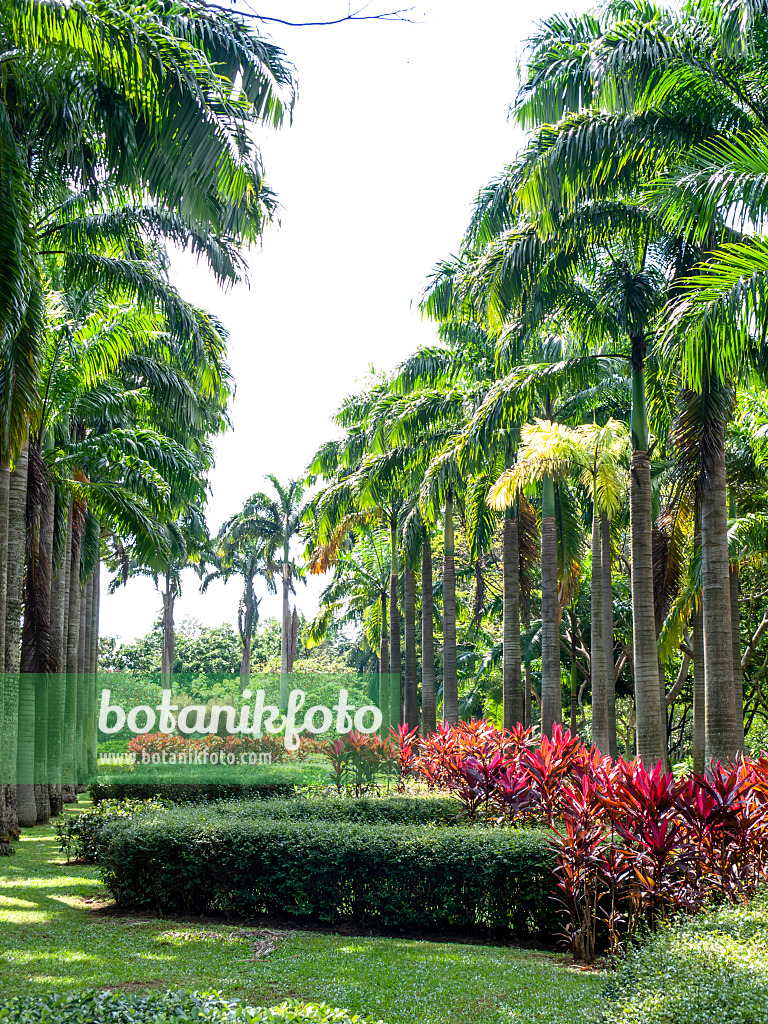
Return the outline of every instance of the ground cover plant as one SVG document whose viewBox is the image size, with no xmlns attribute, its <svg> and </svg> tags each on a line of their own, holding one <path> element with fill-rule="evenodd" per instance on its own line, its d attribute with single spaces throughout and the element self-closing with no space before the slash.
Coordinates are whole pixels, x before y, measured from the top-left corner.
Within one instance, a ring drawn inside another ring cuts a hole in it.
<svg viewBox="0 0 768 1024">
<path fill-rule="evenodd" d="M 603 1024 L 708 1024 L 765 1024 L 768 1020 L 768 892 L 764 891 L 745 906 L 727 907 L 681 920 L 661 929 L 640 946 L 630 948 L 608 983 L 606 1003 L 598 1019 Z"/>
<path fill-rule="evenodd" d="M 128 917 L 109 910 L 109 899 L 93 865 L 65 864 L 50 827 L 25 833 L 13 857 L 0 861 L 0 999 L 109 988 L 116 992 L 219 989 L 227 1000 L 238 999 L 251 1006 L 274 1006 L 291 999 L 338 1006 L 388 1024 L 445 1024 L 507 1024 L 511 1021 L 535 1021 L 539 1024 L 583 1024 L 595 1017 L 602 984 L 600 975 L 571 970 L 562 954 L 501 946 L 348 935 L 320 931 L 282 930 L 265 923 L 237 923 L 191 918 L 164 918 L 145 913 Z M 64 809 L 65 817 L 78 813 L 75 806 Z"/>
</svg>

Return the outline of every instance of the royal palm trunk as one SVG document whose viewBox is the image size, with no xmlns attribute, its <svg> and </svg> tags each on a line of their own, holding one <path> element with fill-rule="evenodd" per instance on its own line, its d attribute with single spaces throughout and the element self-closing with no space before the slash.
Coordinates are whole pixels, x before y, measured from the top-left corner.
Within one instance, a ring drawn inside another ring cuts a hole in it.
<svg viewBox="0 0 768 1024">
<path fill-rule="evenodd" d="M 610 753 L 609 726 L 608 722 L 606 662 L 604 636 L 602 546 L 602 541 L 599 516 L 595 510 L 592 523 L 591 629 L 590 658 L 592 697 L 592 742 L 604 756 Z"/>
<path fill-rule="evenodd" d="M 390 524 L 391 558 L 392 571 L 390 582 L 390 725 L 396 727 L 401 724 L 402 714 L 401 674 L 402 669 L 400 629 L 400 618 L 398 600 L 398 582 L 399 574 L 398 561 L 397 522 L 394 518 Z"/>
<path fill-rule="evenodd" d="M 389 648 L 387 594 L 383 589 L 380 596 L 381 631 L 380 642 L 380 654 L 379 665 L 380 669 L 379 692 L 379 707 L 382 717 L 380 733 L 383 738 L 387 738 L 390 726 L 389 715 L 390 710 L 389 699 Z"/>
<path fill-rule="evenodd" d="M 644 339 L 632 337 L 632 405 L 630 426 L 632 447 L 630 471 L 631 588 L 632 592 L 633 652 L 637 746 L 637 754 L 648 768 L 661 761 L 667 767 L 666 728 L 660 693 L 655 621 L 652 546 L 652 500 L 650 462 L 648 453 L 649 435 L 645 402 L 644 363 Z"/>
<path fill-rule="evenodd" d="M 443 719 L 451 725 L 456 725 L 458 721 L 458 690 L 456 636 L 455 558 L 453 515 L 453 492 L 449 490 L 445 505 L 443 582 Z"/>
<path fill-rule="evenodd" d="M 435 657 L 434 652 L 434 610 L 431 541 L 429 535 L 425 535 L 422 547 L 422 579 L 421 583 L 422 593 L 421 597 L 422 617 L 422 730 L 425 735 L 436 731 Z"/>
<path fill-rule="evenodd" d="M 170 572 L 166 572 L 165 589 L 162 595 L 163 604 L 162 617 L 162 637 L 161 670 L 162 688 L 172 690 L 173 680 L 173 669 L 175 657 L 175 635 L 174 630 L 175 590 Z"/>
<path fill-rule="evenodd" d="M 29 675 L 20 676 L 20 662 L 21 618 L 23 606 L 23 580 L 26 544 L 26 509 L 28 466 L 28 449 L 26 444 L 20 452 L 10 478 L 9 493 L 7 591 L 6 608 L 6 690 L 4 704 L 6 739 L 13 752 L 7 762 L 15 767 L 16 781 L 15 806 L 16 822 L 21 828 L 36 825 L 37 815 L 34 799 L 34 678 Z M 18 741 L 19 734 L 25 738 L 21 746 Z"/>
<path fill-rule="evenodd" d="M 89 590 L 87 582 L 82 587 L 80 607 L 80 625 L 78 639 L 77 681 L 76 753 L 76 760 L 77 782 L 78 791 L 82 791 L 87 779 L 87 768 L 85 756 L 87 726 L 86 722 L 88 709 L 86 674 L 87 670 L 86 661 L 86 643 L 87 611 Z"/>
<path fill-rule="evenodd" d="M 415 573 L 413 569 L 406 567 L 404 571 L 404 606 L 405 628 L 405 670 L 404 703 L 404 720 L 410 729 L 418 728 L 419 722 L 417 667 L 416 662 L 416 622 Z"/>
<path fill-rule="evenodd" d="M 5 849 L 10 838 L 10 822 L 7 818 L 6 806 L 11 807 L 10 787 L 15 781 L 15 765 L 9 765 L 4 740 L 6 725 L 4 718 L 4 704 L 6 687 L 5 664 L 5 631 L 7 579 L 8 531 L 8 510 L 10 475 L 10 465 L 4 461 L 0 466 L 0 854 Z"/>
<path fill-rule="evenodd" d="M 524 720 L 524 707 L 521 672 L 519 556 L 518 521 L 513 508 L 505 511 L 502 530 L 503 612 L 503 654 L 502 677 L 503 728 L 511 730 Z"/>
<path fill-rule="evenodd" d="M 67 613 L 66 650 L 66 686 L 64 736 L 62 766 L 63 799 L 67 802 L 74 798 L 77 775 L 77 749 L 76 742 L 78 705 L 77 701 L 78 673 L 78 652 L 79 646 L 81 591 L 80 580 L 80 556 L 83 521 L 77 506 L 73 503 L 70 514 L 72 521 L 68 583 L 69 596 Z"/>
<path fill-rule="evenodd" d="M 609 519 L 606 514 L 602 512 L 601 520 L 602 572 L 603 594 L 603 641 L 605 650 L 606 670 L 606 705 L 607 709 L 609 753 L 612 758 L 617 758 L 616 708 L 615 699 L 614 629 L 611 544 Z"/>
<path fill-rule="evenodd" d="M 290 648 L 291 638 L 291 616 L 290 603 L 291 569 L 289 561 L 289 550 L 288 545 L 284 545 L 282 571 L 282 611 L 281 634 L 280 704 L 281 710 L 287 710 L 289 695 Z"/>
<path fill-rule="evenodd" d="M 542 735 L 551 735 L 554 723 L 562 723 L 562 688 L 560 670 L 557 531 L 556 524 L 554 486 L 552 478 L 546 475 L 543 480 L 542 493 L 541 560 L 542 667 L 541 688 L 541 725 Z"/>
<path fill-rule="evenodd" d="M 731 606 L 728 547 L 724 431 L 721 425 L 719 438 L 715 444 L 710 467 L 703 484 L 701 504 L 702 583 L 705 683 L 705 757 L 707 761 L 718 760 L 731 761 L 739 750 L 739 731 L 736 724 L 731 619 Z"/>
<path fill-rule="evenodd" d="M 740 617 L 739 594 L 739 568 L 736 564 L 730 567 L 730 591 L 733 669 L 734 685 L 734 694 L 738 751 L 743 753 L 744 749 L 743 683 L 741 660 Z"/>
</svg>

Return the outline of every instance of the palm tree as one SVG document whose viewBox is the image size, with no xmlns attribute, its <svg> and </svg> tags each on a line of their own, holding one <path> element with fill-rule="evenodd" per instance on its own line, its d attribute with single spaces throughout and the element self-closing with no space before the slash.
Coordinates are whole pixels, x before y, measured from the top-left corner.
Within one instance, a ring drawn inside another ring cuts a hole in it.
<svg viewBox="0 0 768 1024">
<path fill-rule="evenodd" d="M 243 511 L 233 516 L 222 525 L 210 551 L 203 555 L 201 571 L 205 572 L 200 591 L 205 592 L 212 581 L 219 579 L 226 581 L 234 576 L 242 577 L 243 589 L 238 608 L 238 630 L 242 646 L 242 653 L 240 675 L 242 688 L 246 688 L 251 670 L 251 643 L 254 630 L 258 622 L 260 598 L 256 596 L 254 585 L 256 579 L 261 577 L 270 592 L 275 593 L 274 577 L 266 555 L 265 539 L 252 536 L 249 520 L 243 525 Z"/>
<path fill-rule="evenodd" d="M 280 574 L 282 595 L 282 611 L 280 697 L 281 708 L 287 708 L 290 676 L 293 670 L 298 620 L 295 608 L 291 611 L 290 594 L 295 593 L 294 580 L 304 578 L 291 553 L 291 546 L 299 536 L 308 505 L 304 500 L 305 486 L 301 480 L 290 480 L 284 485 L 273 475 L 267 475 L 275 494 L 257 492 L 246 501 L 240 514 L 241 522 L 240 529 L 263 542 L 265 556 L 272 571 Z"/>
</svg>

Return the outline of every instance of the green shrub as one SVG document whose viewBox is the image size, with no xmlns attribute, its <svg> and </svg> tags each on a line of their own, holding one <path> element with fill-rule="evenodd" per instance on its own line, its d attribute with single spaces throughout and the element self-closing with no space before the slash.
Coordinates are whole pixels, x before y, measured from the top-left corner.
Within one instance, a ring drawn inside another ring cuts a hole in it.
<svg viewBox="0 0 768 1024">
<path fill-rule="evenodd" d="M 292 795 L 298 787 L 307 783 L 307 769 L 297 766 L 259 767 L 204 766 L 142 767 L 122 773 L 115 773 L 101 778 L 88 788 L 95 804 L 107 799 L 161 799 L 168 802 L 178 803 L 245 798 L 283 797 Z"/>
<path fill-rule="evenodd" d="M 397 795 L 377 797 L 342 798 L 325 793 L 307 796 L 298 795 L 295 799 L 266 799 L 255 801 L 223 801 L 215 804 L 215 809 L 223 814 L 231 814 L 243 817 L 262 817 L 277 820 L 320 820 L 402 824 L 454 824 L 463 816 L 455 801 L 448 797 L 409 797 Z"/>
<path fill-rule="evenodd" d="M 22 1024 L 140 1024 L 188 1024 L 195 1021 L 217 1024 L 240 1021 L 249 1024 L 278 1024 L 282 1022 L 312 1021 L 316 1024 L 380 1024 L 325 1004 L 303 1003 L 291 1000 L 270 1008 L 250 1007 L 236 1001 L 227 1001 L 218 993 L 177 992 L 134 994 L 106 991 L 87 991 L 63 995 L 52 994 L 43 997 L 13 998 L 0 1004 L 0 1020 Z"/>
<path fill-rule="evenodd" d="M 630 949 L 605 993 L 608 998 L 603 1017 L 604 1024 L 760 1024 L 768 1024 L 768 893 L 764 893 L 745 907 L 730 907 L 684 919 L 664 927 L 644 944 Z"/>
<path fill-rule="evenodd" d="M 99 860 L 104 882 L 119 906 L 200 913 L 221 912 L 241 916 L 275 912 L 332 922 L 345 920 L 398 929 L 461 931 L 485 928 L 499 934 L 553 933 L 556 923 L 554 902 L 549 898 L 554 860 L 545 833 L 534 829 L 505 829 L 418 825 L 367 824 L 345 821 L 248 818 L 199 806 L 105 826 Z"/>
<path fill-rule="evenodd" d="M 116 800 L 109 799 L 101 802 L 91 810 L 77 814 L 61 816 L 54 820 L 54 829 L 62 852 L 66 854 L 68 862 L 74 860 L 94 863 L 97 859 L 103 827 L 108 823 L 121 820 L 132 820 L 137 814 L 161 811 L 167 806 L 161 801 L 128 799 Z"/>
</svg>

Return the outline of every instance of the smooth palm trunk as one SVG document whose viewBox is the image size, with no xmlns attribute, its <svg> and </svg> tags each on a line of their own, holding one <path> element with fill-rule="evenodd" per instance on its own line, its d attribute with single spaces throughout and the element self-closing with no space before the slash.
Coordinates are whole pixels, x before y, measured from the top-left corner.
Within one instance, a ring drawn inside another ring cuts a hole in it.
<svg viewBox="0 0 768 1024">
<path fill-rule="evenodd" d="M 595 513 L 592 524 L 592 567 L 591 590 L 591 627 L 590 656 L 592 699 L 592 742 L 604 756 L 610 753 L 609 725 L 608 720 L 606 662 L 604 637 L 602 541 L 599 516 Z"/>
<path fill-rule="evenodd" d="M 435 659 L 434 650 L 434 611 L 431 540 L 427 534 L 424 539 L 422 549 L 422 593 L 421 597 L 422 617 L 422 728 L 424 734 L 433 733 L 436 729 Z"/>
<path fill-rule="evenodd" d="M 66 803 L 74 798 L 77 776 L 77 722 L 78 706 L 77 702 L 79 633 L 80 629 L 80 609 L 82 593 L 80 583 L 80 557 L 82 533 L 82 519 L 77 508 L 73 505 L 70 514 L 72 521 L 68 582 L 69 600 L 68 599 L 66 642 L 66 685 L 64 735 L 62 766 L 63 799 Z"/>
<path fill-rule="evenodd" d="M 28 466 L 28 449 L 26 445 L 22 448 L 10 477 L 9 494 L 7 595 L 6 606 L 6 688 L 4 715 L 8 732 L 6 739 L 13 749 L 13 756 L 8 758 L 8 763 L 15 765 L 17 786 L 15 798 L 17 823 L 19 827 L 30 827 L 36 825 L 37 815 L 34 797 L 34 678 L 29 675 L 20 676 L 21 617 L 23 606 L 23 579 L 26 543 L 26 509 Z M 18 744 L 19 735 L 23 736 L 23 742 Z"/>
<path fill-rule="evenodd" d="M 285 547 L 283 553 L 282 578 L 282 608 L 281 641 L 280 697 L 280 706 L 282 710 L 286 710 L 288 705 L 290 684 L 289 676 L 290 672 L 290 660 L 291 630 L 292 626 L 289 594 L 291 583 L 289 557 L 289 551 Z"/>
<path fill-rule="evenodd" d="M 77 689 L 76 748 L 75 753 L 78 791 L 82 791 L 87 779 L 87 770 L 85 760 L 87 717 L 86 659 L 85 655 L 86 643 L 88 584 L 83 584 L 80 605 L 80 625 L 78 637 L 77 676 Z"/>
<path fill-rule="evenodd" d="M 558 581 L 558 558 L 554 490 L 553 480 L 547 476 L 543 482 L 541 540 L 541 581 L 542 647 L 541 704 L 541 735 L 551 735 L 554 723 L 562 723 L 562 686 L 560 670 Z"/>
<path fill-rule="evenodd" d="M 733 673 L 734 681 L 734 693 L 737 739 L 737 751 L 744 752 L 743 680 L 741 662 L 740 618 L 739 593 L 739 568 L 737 563 L 730 568 L 730 592 L 731 616 Z"/>
<path fill-rule="evenodd" d="M 520 615 L 519 546 L 518 521 L 513 510 L 508 510 L 504 517 L 502 531 L 503 613 L 503 654 L 502 677 L 503 728 L 510 730 L 524 721 L 524 699 L 521 672 Z"/>
<path fill-rule="evenodd" d="M 174 628 L 175 592 L 170 573 L 166 573 L 165 590 L 162 596 L 163 603 L 162 620 L 161 680 L 163 688 L 172 690 L 173 678 L 173 669 L 175 657 L 175 637 Z"/>
<path fill-rule="evenodd" d="M 390 679 L 388 621 L 387 594 L 383 589 L 380 598 L 381 629 L 380 648 L 379 708 L 382 716 L 380 735 L 385 738 L 388 734 L 390 725 L 389 718 L 389 683 Z"/>
<path fill-rule="evenodd" d="M 405 722 L 409 729 L 419 728 L 418 686 L 416 656 L 416 598 L 415 593 L 416 587 L 414 570 L 406 567 L 404 576 L 405 654 L 404 718 Z"/>
<path fill-rule="evenodd" d="M 611 542 L 609 521 L 606 513 L 601 513 L 602 572 L 603 594 L 603 641 L 605 650 L 606 672 L 606 705 L 607 709 L 609 754 L 613 759 L 617 757 L 616 708 L 615 697 L 614 631 Z"/>
<path fill-rule="evenodd" d="M 398 561 L 397 525 L 394 521 L 390 526 L 392 572 L 390 582 L 390 725 L 396 728 L 402 723 L 402 704 L 401 681 L 402 663 L 401 652 L 400 619 L 398 600 L 398 580 L 399 576 Z"/>
<path fill-rule="evenodd" d="M 5 666 L 5 628 L 7 581 L 8 529 L 8 510 L 10 475 L 10 465 L 4 461 L 0 466 L 0 854 L 9 849 L 11 827 L 6 810 L 11 804 L 10 787 L 15 779 L 7 760 L 3 737 L 5 732 L 4 707 L 6 685 Z"/>
<path fill-rule="evenodd" d="M 732 761 L 739 749 L 739 731 L 737 727 L 733 674 L 731 611 L 727 524 L 726 485 L 724 442 L 721 436 L 705 481 L 701 501 L 702 588 L 705 682 L 705 757 L 707 761 Z"/>
<path fill-rule="evenodd" d="M 458 690 L 456 636 L 455 554 L 453 518 L 453 493 L 449 491 L 445 505 L 443 582 L 443 719 L 454 726 L 458 721 Z"/>
<path fill-rule="evenodd" d="M 660 762 L 667 767 L 666 726 L 661 701 L 655 623 L 652 552 L 652 501 L 650 463 L 646 449 L 632 452 L 630 467 L 630 515 L 632 583 L 633 649 L 637 746 L 637 754 L 648 768 Z"/>
</svg>

